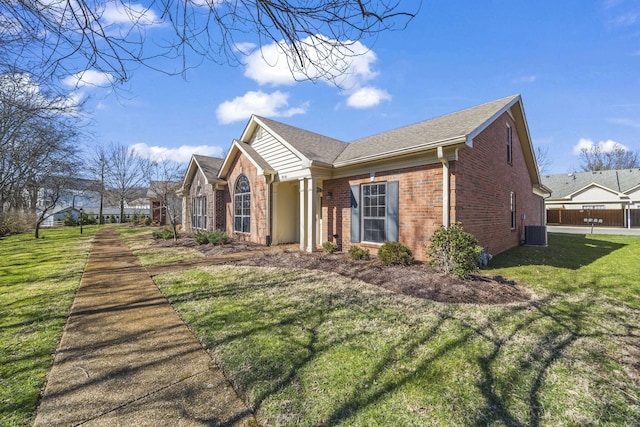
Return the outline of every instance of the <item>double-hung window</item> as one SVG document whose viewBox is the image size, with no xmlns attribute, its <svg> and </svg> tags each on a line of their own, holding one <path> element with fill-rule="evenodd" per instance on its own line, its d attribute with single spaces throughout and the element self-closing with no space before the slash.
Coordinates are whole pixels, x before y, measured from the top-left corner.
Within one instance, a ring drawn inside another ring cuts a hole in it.
<svg viewBox="0 0 640 427">
<path fill-rule="evenodd" d="M 362 223 L 363 231 L 363 241 L 381 243 L 386 240 L 386 183 L 375 183 L 373 184 L 366 184 L 362 185 L 362 208 L 363 219 Z"/>
<path fill-rule="evenodd" d="M 192 227 L 198 229 L 207 229 L 207 196 L 200 196 L 193 199 L 192 204 Z"/>
<path fill-rule="evenodd" d="M 399 200 L 399 181 L 388 181 L 372 183 L 351 185 L 350 238 L 351 243 L 365 242 L 374 243 L 382 243 L 386 241 L 398 242 L 399 224 L 399 212 L 398 208 Z"/>
<path fill-rule="evenodd" d="M 234 190 L 234 231 L 244 233 L 250 233 L 251 196 L 249 180 L 245 175 L 241 175 L 237 180 Z"/>
</svg>

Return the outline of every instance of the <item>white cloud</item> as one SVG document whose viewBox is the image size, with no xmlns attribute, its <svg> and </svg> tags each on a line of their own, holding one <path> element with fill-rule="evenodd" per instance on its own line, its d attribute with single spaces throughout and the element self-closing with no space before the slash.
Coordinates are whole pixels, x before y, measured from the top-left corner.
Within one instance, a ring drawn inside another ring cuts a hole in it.
<svg viewBox="0 0 640 427">
<path fill-rule="evenodd" d="M 621 148 L 626 151 L 629 150 L 628 147 L 613 140 L 599 141 L 601 142 L 596 143 L 592 140 L 587 138 L 581 138 L 577 144 L 573 148 L 573 155 L 579 155 L 583 149 L 590 150 L 594 148 L 594 147 L 598 147 L 602 152 L 606 153 Z"/>
<path fill-rule="evenodd" d="M 156 146 L 150 146 L 145 143 L 138 143 L 130 146 L 129 149 L 146 158 L 153 160 L 159 161 L 167 159 L 181 163 L 185 163 L 188 162 L 193 154 L 197 154 L 216 157 L 221 157 L 224 151 L 222 147 L 205 145 L 196 146 L 184 145 L 177 148 L 172 148 Z"/>
<path fill-rule="evenodd" d="M 114 2 L 108 2 L 105 7 L 102 14 L 101 19 L 104 25 L 125 25 L 132 24 L 147 25 L 158 24 L 161 22 L 156 13 L 149 8 L 147 8 L 141 4 Z"/>
<path fill-rule="evenodd" d="M 377 105 L 384 101 L 391 100 L 391 96 L 387 91 L 372 87 L 363 87 L 349 96 L 347 100 L 347 105 L 354 108 L 369 108 Z"/>
<path fill-rule="evenodd" d="M 341 95 L 348 97 L 346 105 L 353 108 L 370 108 L 392 98 L 387 91 L 370 86 L 369 82 L 377 77 L 379 73 L 372 68 L 378 58 L 375 53 L 359 41 L 341 43 L 320 35 L 308 36 L 297 45 L 298 51 L 302 52 L 303 64 L 299 64 L 299 58 L 292 47 L 283 42 L 269 44 L 258 49 L 250 45 L 239 45 L 238 49 L 248 53 L 246 58 L 244 75 L 261 85 L 288 86 L 297 82 L 310 79 L 339 87 Z M 249 115 L 245 112 L 232 120 L 246 119 Z M 245 105 L 244 108 L 254 110 L 261 105 Z M 220 122 L 229 122 L 220 119 L 220 107 L 218 114 Z M 229 116 L 230 111 L 224 110 L 225 116 Z M 233 102 L 236 106 L 239 102 L 237 97 Z M 305 113 L 304 108 L 295 113 Z M 278 116 L 292 115 L 279 113 Z M 232 106 L 224 105 L 227 109 Z"/>
<path fill-rule="evenodd" d="M 276 91 L 271 94 L 260 91 L 250 91 L 241 97 L 237 97 L 230 101 L 226 101 L 219 105 L 216 111 L 218 121 L 222 124 L 226 124 L 247 119 L 253 114 L 271 117 L 289 117 L 298 114 L 302 114 L 306 112 L 307 105 L 289 108 L 288 98 L 290 94 L 279 91 Z"/>
<path fill-rule="evenodd" d="M 626 27 L 631 26 L 638 22 L 640 15 L 634 12 L 628 12 L 615 17 L 610 20 L 610 25 L 614 27 Z"/>
<path fill-rule="evenodd" d="M 335 83 L 345 90 L 352 90 L 375 77 L 379 74 L 371 69 L 377 59 L 376 54 L 360 42 L 345 42 L 349 46 L 339 45 L 337 41 L 329 39 L 320 35 L 303 39 L 297 47 L 303 52 L 304 63 L 300 65 L 294 50 L 284 42 L 270 44 L 255 50 L 248 55 L 245 65 L 245 76 L 252 79 L 261 85 L 270 84 L 275 86 L 280 85 L 292 85 L 297 81 L 309 79 L 322 81 L 326 83 Z"/>
<path fill-rule="evenodd" d="M 66 77 L 63 81 L 64 84 L 70 87 L 77 87 L 94 86 L 98 87 L 105 86 L 112 84 L 112 75 L 108 73 L 100 72 L 93 70 L 86 70 L 75 74 L 71 76 Z"/>
</svg>

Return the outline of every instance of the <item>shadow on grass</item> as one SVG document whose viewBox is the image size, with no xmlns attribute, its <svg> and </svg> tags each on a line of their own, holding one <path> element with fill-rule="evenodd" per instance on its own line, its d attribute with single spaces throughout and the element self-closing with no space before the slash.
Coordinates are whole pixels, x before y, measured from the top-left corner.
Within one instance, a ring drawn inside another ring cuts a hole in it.
<svg viewBox="0 0 640 427">
<path fill-rule="evenodd" d="M 576 411 L 575 423 L 594 421 L 615 424 L 623 421 L 640 422 L 632 384 L 625 378 L 619 376 L 621 361 L 609 344 L 637 343 L 640 338 L 639 318 L 612 304 L 608 305 L 594 296 L 569 301 L 560 295 L 517 305 L 486 309 L 431 304 L 409 307 L 385 293 L 368 294 L 350 287 L 323 289 L 321 284 L 302 289 L 299 284 L 315 280 L 313 274 L 303 272 L 282 278 L 266 272 L 260 281 L 250 279 L 259 268 L 239 271 L 232 283 L 217 282 L 216 286 L 208 287 L 206 277 L 201 277 L 204 285 L 196 290 L 179 290 L 169 297 L 182 313 L 189 313 L 193 304 L 198 306 L 197 314 L 188 314 L 202 338 L 216 353 L 235 384 L 264 418 L 264 423 L 313 425 L 366 424 L 373 421 L 390 425 L 448 421 L 454 424 L 479 425 L 499 423 L 520 426 L 565 421 L 563 410 Z M 424 388 L 423 394 L 415 399 L 414 407 L 437 408 L 432 415 L 420 413 L 406 404 L 400 412 L 390 402 L 416 388 Z M 580 390 L 575 397 L 573 388 L 586 381 L 596 391 Z M 347 371 L 340 384 L 330 380 L 337 371 Z M 342 349 L 349 354 L 348 361 L 335 357 Z M 562 402 L 559 409 L 549 409 L 548 405 L 556 400 Z M 597 256 L 603 256 L 615 249 L 607 248 Z M 265 292 L 274 298 L 259 298 Z M 325 378 L 329 381 L 323 388 L 319 386 Z M 282 407 L 280 413 L 269 408 Z M 419 315 L 411 310 L 426 310 Z"/>
<path fill-rule="evenodd" d="M 595 239 L 589 235 L 548 233 L 548 247 L 530 247 L 524 246 L 515 248 L 495 256 L 484 270 L 489 271 L 500 268 L 530 265 L 545 265 L 560 268 L 576 270 L 609 255 L 613 252 L 627 245 L 599 238 Z"/>
</svg>

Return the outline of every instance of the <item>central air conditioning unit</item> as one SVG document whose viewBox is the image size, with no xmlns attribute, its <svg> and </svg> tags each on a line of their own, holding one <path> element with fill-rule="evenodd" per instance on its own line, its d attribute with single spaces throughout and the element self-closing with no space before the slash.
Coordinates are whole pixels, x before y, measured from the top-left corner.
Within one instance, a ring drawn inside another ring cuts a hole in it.
<svg viewBox="0 0 640 427">
<path fill-rule="evenodd" d="M 525 245 L 534 246 L 547 246 L 547 231 L 546 226 L 525 226 Z"/>
</svg>

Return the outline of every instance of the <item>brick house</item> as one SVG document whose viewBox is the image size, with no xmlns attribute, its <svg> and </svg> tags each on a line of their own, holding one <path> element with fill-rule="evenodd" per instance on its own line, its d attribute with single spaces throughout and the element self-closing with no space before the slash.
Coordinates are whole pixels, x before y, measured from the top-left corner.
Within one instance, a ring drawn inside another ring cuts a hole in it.
<svg viewBox="0 0 640 427">
<path fill-rule="evenodd" d="M 581 172 L 568 174 L 559 174 L 542 177 L 543 184 L 552 190 L 552 196 L 545 199 L 545 204 L 547 211 L 547 223 L 551 225 L 578 225 L 587 226 L 596 225 L 608 227 L 624 227 L 628 228 L 640 226 L 640 168 L 629 169 Z"/>
<path fill-rule="evenodd" d="M 226 181 L 217 177 L 219 172 L 223 159 L 199 155 L 193 155 L 189 163 L 185 177 L 177 194 L 182 197 L 182 223 L 183 229 L 195 232 L 202 231 L 211 231 L 225 228 L 224 205 L 226 186 Z"/>
<path fill-rule="evenodd" d="M 549 192 L 541 183 L 520 95 L 516 95 L 422 122 L 347 143 L 265 118 L 253 116 L 220 165 L 216 176 L 207 177 L 193 166 L 204 162 L 203 156 L 194 156 L 183 185 L 182 194 L 189 199 L 182 205 L 197 210 L 198 188 L 211 181 L 217 192 L 215 200 L 223 200 L 224 214 L 216 211 L 216 228 L 219 224 L 233 237 L 263 244 L 298 243 L 301 250 L 313 251 L 326 240 L 334 240 L 343 251 L 354 245 L 367 247 L 374 253 L 385 240 L 399 241 L 411 248 L 418 259 L 424 259 L 424 246 L 438 227 L 460 221 L 491 253 L 496 254 L 523 243 L 525 225 L 544 225 L 544 196 Z M 210 215 L 222 206 L 208 203 Z M 193 218 L 193 212 L 185 212 L 183 218 Z"/>
</svg>

